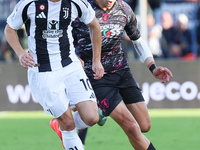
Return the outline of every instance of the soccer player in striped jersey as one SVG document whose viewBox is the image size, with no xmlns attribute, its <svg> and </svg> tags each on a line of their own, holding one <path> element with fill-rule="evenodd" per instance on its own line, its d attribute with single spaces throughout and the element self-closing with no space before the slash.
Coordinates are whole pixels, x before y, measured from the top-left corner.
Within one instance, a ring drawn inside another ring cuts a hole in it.
<svg viewBox="0 0 200 150">
<path fill-rule="evenodd" d="M 76 55 L 73 43 L 72 30 L 72 23 L 77 17 L 85 24 L 89 27 L 93 50 L 93 65 L 92 67 L 94 72 L 93 77 L 98 80 L 102 78 L 104 73 L 103 67 L 100 61 L 101 53 L 101 36 L 100 27 L 95 16 L 95 13 L 90 4 L 84 0 L 20 0 L 14 10 L 7 19 L 7 24 L 5 28 L 5 35 L 8 42 L 16 53 L 19 58 L 21 66 L 28 69 L 28 81 L 33 95 L 43 108 L 46 113 L 54 116 L 58 121 L 62 136 L 62 140 L 65 148 L 68 150 L 83 150 L 81 141 L 77 134 L 77 129 L 93 126 L 99 120 L 97 103 L 95 94 L 88 78 L 83 69 L 80 61 Z M 25 25 L 28 38 L 29 53 L 25 52 L 20 44 L 16 31 L 21 28 L 24 23 Z M 72 114 L 70 108 L 75 108 L 79 110 Z"/>
</svg>

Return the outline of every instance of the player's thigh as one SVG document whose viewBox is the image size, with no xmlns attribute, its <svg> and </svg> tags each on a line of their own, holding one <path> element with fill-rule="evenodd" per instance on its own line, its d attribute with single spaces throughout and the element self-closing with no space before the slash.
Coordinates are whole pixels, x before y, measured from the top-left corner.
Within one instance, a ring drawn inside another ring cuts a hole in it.
<svg viewBox="0 0 200 150">
<path fill-rule="evenodd" d="M 111 111 L 110 117 L 116 121 L 122 128 L 129 128 L 129 126 L 131 126 L 133 124 L 137 124 L 137 122 L 134 117 L 127 108 L 123 101 L 122 100 L 112 112 Z"/>
<path fill-rule="evenodd" d="M 131 104 L 128 104 L 126 105 L 128 109 L 134 117 L 138 123 L 142 131 L 145 132 L 149 131 L 151 126 L 151 122 L 148 110 L 146 105 L 144 101 L 143 102 L 139 102 Z"/>
<path fill-rule="evenodd" d="M 122 98 L 119 92 L 119 88 L 117 86 L 119 82 L 120 78 L 120 77 L 118 74 L 114 73 L 112 74 L 105 74 L 104 77 L 99 80 L 97 80 L 90 78 L 90 80 L 94 89 L 96 95 L 98 100 L 98 103 L 99 109 L 100 107 L 103 112 L 104 117 L 105 116 L 109 116 L 110 114 L 120 102 L 121 102 Z"/>
</svg>

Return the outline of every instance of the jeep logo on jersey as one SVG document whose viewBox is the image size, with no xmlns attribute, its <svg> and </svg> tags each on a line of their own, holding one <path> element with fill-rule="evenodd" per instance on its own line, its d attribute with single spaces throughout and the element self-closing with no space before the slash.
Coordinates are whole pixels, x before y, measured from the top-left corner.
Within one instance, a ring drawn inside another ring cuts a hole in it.
<svg viewBox="0 0 200 150">
<path fill-rule="evenodd" d="M 59 21 L 53 20 L 51 21 L 49 21 L 48 24 L 48 29 L 47 30 L 43 30 L 43 32 L 41 33 L 43 33 L 42 37 L 45 39 L 50 38 L 59 38 L 63 36 L 63 30 L 61 30 L 63 29 L 59 30 Z"/>
</svg>

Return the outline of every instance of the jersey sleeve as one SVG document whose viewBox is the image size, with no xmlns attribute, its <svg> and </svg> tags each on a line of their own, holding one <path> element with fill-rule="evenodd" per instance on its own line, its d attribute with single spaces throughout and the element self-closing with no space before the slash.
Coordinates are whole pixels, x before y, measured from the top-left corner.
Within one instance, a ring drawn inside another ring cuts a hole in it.
<svg viewBox="0 0 200 150">
<path fill-rule="evenodd" d="M 128 17 L 128 21 L 125 27 L 125 30 L 127 34 L 131 40 L 135 40 L 139 39 L 141 35 L 140 34 L 140 33 L 137 20 L 135 15 L 131 8 L 128 4 L 124 2 L 124 10 Z"/>
<path fill-rule="evenodd" d="M 27 3 L 27 2 L 26 0 L 22 0 L 18 2 L 13 11 L 8 17 L 7 19 L 7 23 L 8 23 L 10 27 L 16 30 L 20 29 L 24 23 L 23 21 L 23 17 L 22 13 Z"/>
<path fill-rule="evenodd" d="M 81 12 L 81 15 L 79 17 L 80 21 L 86 23 L 84 24 L 88 24 L 94 19 L 95 15 L 95 12 L 92 7 L 90 3 L 86 0 L 73 0 L 74 2 L 78 4 Z"/>
</svg>

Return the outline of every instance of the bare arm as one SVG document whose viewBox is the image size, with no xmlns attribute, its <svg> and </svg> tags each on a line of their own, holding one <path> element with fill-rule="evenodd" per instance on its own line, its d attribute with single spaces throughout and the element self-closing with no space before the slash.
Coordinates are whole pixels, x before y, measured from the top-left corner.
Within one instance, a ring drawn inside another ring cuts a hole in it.
<svg viewBox="0 0 200 150">
<path fill-rule="evenodd" d="M 102 41 L 101 36 L 101 32 L 99 24 L 96 18 L 97 17 L 95 17 L 92 22 L 87 25 L 89 28 L 90 32 L 90 36 L 92 44 L 93 50 L 93 64 L 92 68 L 95 74 L 94 75 L 94 79 L 99 79 L 103 77 L 104 73 L 104 69 L 101 63 L 101 47 Z"/>
<path fill-rule="evenodd" d="M 162 81 L 162 83 L 168 82 L 170 77 L 172 78 L 173 76 L 170 70 L 169 70 L 165 67 L 159 66 L 161 67 L 156 67 L 155 61 L 151 52 L 151 51 L 145 41 L 141 38 L 137 39 L 139 40 L 132 41 L 135 48 L 142 61 L 144 61 L 144 62 L 151 71 L 155 78 L 163 80 Z"/>
<path fill-rule="evenodd" d="M 17 31 L 13 29 L 7 24 L 4 31 L 6 38 L 8 42 L 13 49 L 17 55 L 19 59 L 20 63 L 22 67 L 26 68 L 34 66 L 34 62 L 32 54 L 25 52 L 20 43 L 19 40 L 17 33 Z"/>
</svg>

